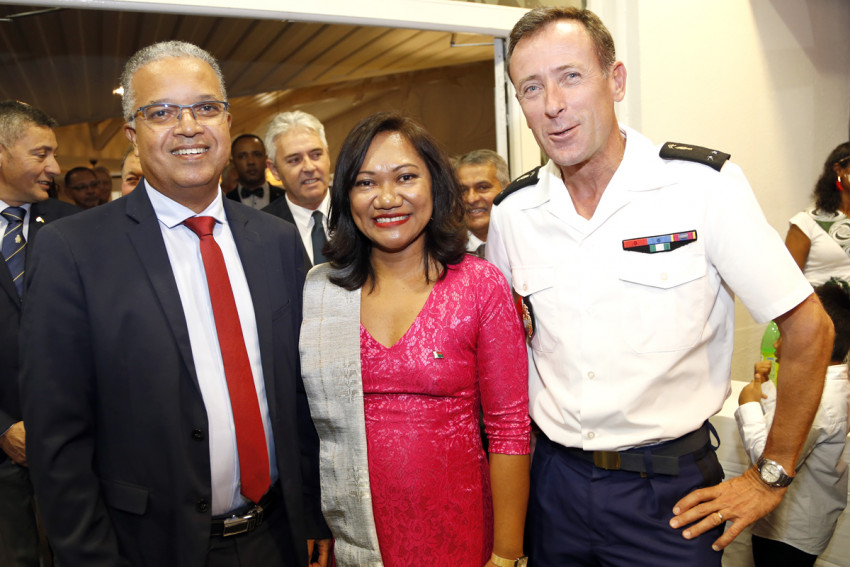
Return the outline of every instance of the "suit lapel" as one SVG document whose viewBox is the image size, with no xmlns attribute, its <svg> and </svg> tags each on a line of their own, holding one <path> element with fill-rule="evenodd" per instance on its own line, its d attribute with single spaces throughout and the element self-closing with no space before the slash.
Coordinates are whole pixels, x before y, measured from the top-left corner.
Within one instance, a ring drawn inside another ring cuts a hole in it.
<svg viewBox="0 0 850 567">
<path fill-rule="evenodd" d="M 263 242 L 259 234 L 252 230 L 250 223 L 242 208 L 234 205 L 223 199 L 226 217 L 236 246 L 251 295 L 256 321 L 267 400 L 275 400 L 274 383 L 274 358 L 271 299 L 266 268 L 266 263 L 274 260 L 268 257 L 268 252 L 272 247 Z M 269 403 L 270 412 L 275 410 L 276 404 Z"/>
<path fill-rule="evenodd" d="M 126 215 L 135 222 L 128 228 L 128 236 L 149 279 L 175 337 L 182 358 L 196 386 L 200 390 L 193 360 L 188 329 L 178 290 L 162 236 L 160 226 L 149 199 L 143 181 L 126 198 Z"/>
<path fill-rule="evenodd" d="M 12 302 L 20 309 L 21 303 L 19 295 L 13 281 L 9 270 L 4 258 L 0 255 L 0 286 L 3 290 L 3 293 L 7 294 Z"/>
</svg>

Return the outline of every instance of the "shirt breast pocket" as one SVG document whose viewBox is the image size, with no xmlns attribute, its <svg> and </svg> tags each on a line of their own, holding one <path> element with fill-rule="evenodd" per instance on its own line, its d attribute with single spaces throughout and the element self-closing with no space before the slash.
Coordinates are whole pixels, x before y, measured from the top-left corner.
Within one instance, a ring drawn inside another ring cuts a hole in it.
<svg viewBox="0 0 850 567">
<path fill-rule="evenodd" d="M 624 251 L 619 272 L 621 282 L 623 311 L 622 328 L 627 343 L 638 353 L 668 352 L 689 348 L 697 343 L 704 329 L 707 316 L 705 307 L 708 302 L 707 267 L 704 254 L 681 251 L 650 254 Z"/>
<path fill-rule="evenodd" d="M 531 307 L 534 335 L 530 342 L 533 350 L 541 352 L 554 352 L 556 342 L 554 325 L 564 324 L 558 316 L 557 290 L 555 284 L 555 269 L 551 266 L 520 266 L 512 269 L 513 291 L 514 295 L 522 296 Z"/>
</svg>

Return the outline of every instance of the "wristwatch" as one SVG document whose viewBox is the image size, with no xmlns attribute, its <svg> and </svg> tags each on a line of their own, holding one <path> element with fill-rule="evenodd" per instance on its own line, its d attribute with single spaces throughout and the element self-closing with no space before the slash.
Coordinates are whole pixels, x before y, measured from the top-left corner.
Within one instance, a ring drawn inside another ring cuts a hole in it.
<svg viewBox="0 0 850 567">
<path fill-rule="evenodd" d="M 782 466 L 777 462 L 761 455 L 756 465 L 759 472 L 760 480 L 766 485 L 772 487 L 786 487 L 793 481 L 794 477 L 788 475 Z"/>
<path fill-rule="evenodd" d="M 523 556 L 516 559 L 507 559 L 499 556 L 494 553 L 492 553 L 490 560 L 491 562 L 499 567 L 526 567 L 528 563 L 528 556 Z"/>
</svg>

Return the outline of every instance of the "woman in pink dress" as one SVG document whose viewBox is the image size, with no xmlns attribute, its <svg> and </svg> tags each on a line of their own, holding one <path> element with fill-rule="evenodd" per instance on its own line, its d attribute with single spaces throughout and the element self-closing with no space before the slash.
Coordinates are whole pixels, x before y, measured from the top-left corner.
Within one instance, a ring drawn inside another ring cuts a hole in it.
<svg viewBox="0 0 850 567">
<path fill-rule="evenodd" d="M 507 285 L 498 270 L 486 261 L 465 254 L 466 231 L 459 188 L 447 157 L 423 128 L 409 119 L 385 113 L 366 118 L 349 134 L 339 153 L 331 199 L 330 228 L 333 234 L 324 254 L 331 262 L 312 269 L 306 285 L 301 343 L 302 371 L 321 445 L 322 504 L 336 541 L 336 559 L 340 567 L 438 565 L 489 567 L 524 565 L 522 538 L 528 491 L 529 419 L 527 413 L 527 357 L 523 331 Z M 489 461 L 482 448 L 478 417 L 482 408 L 490 452 Z"/>
</svg>

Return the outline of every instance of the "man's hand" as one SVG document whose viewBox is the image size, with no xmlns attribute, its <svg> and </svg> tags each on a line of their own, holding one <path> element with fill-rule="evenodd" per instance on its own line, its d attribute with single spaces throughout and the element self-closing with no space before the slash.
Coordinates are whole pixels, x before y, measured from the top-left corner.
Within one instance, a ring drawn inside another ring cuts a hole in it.
<svg viewBox="0 0 850 567">
<path fill-rule="evenodd" d="M 22 420 L 13 424 L 5 434 L 0 437 L 0 447 L 9 457 L 14 463 L 23 466 L 27 466 L 26 453 L 25 428 Z"/>
<path fill-rule="evenodd" d="M 328 567 L 332 540 L 330 539 L 323 539 L 319 540 L 307 539 L 308 549 L 308 567 Z M 317 549 L 317 561 L 313 561 L 314 547 Z"/>
<path fill-rule="evenodd" d="M 715 551 L 721 550 L 731 543 L 746 526 L 765 516 L 778 506 L 787 488 L 771 488 L 762 483 L 755 468 L 750 468 L 741 476 L 733 478 L 718 485 L 694 491 L 675 504 L 673 511 L 675 515 L 669 523 L 674 528 L 689 526 L 681 533 L 685 539 L 692 539 L 725 522 L 733 521 L 722 536 L 715 541 L 712 546 Z"/>
</svg>

